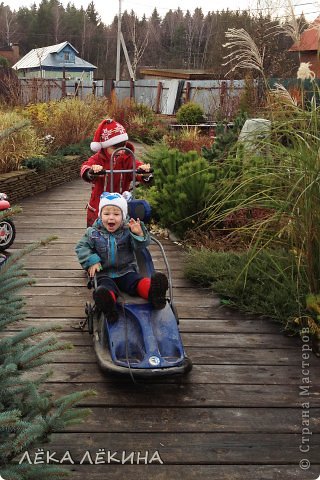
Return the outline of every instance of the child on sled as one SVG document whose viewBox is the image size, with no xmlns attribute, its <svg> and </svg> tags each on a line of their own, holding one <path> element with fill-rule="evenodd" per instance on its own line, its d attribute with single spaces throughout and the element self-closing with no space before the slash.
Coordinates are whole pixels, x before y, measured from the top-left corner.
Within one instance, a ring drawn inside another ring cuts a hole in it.
<svg viewBox="0 0 320 480">
<path fill-rule="evenodd" d="M 150 236 L 144 224 L 139 219 L 135 220 L 131 218 L 127 221 L 128 206 L 124 197 L 118 193 L 108 193 L 104 192 L 101 196 L 98 208 L 98 219 L 94 222 L 93 226 L 88 228 L 85 234 L 76 246 L 76 252 L 81 265 L 92 278 L 96 274 L 97 286 L 93 294 L 94 301 L 98 308 L 106 314 L 109 321 L 114 322 L 118 317 L 116 302 L 120 290 L 133 296 L 137 295 L 149 301 L 155 309 L 163 309 L 166 304 L 166 292 L 168 288 L 167 276 L 157 271 L 151 278 L 141 276 L 138 272 L 134 251 L 147 246 L 150 241 Z"/>
</svg>

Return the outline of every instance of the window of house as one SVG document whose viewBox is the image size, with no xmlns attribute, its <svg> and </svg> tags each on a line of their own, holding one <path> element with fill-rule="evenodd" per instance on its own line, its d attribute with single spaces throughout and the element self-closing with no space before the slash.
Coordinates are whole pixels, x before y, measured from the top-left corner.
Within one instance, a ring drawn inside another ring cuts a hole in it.
<svg viewBox="0 0 320 480">
<path fill-rule="evenodd" d="M 68 52 L 64 52 L 64 60 L 66 61 L 70 61 L 70 53 Z"/>
</svg>

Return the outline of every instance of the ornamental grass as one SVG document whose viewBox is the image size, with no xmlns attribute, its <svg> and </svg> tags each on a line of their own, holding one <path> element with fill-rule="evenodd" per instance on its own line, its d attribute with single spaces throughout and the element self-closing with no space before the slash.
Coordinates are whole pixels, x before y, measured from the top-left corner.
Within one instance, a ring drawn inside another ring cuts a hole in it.
<svg viewBox="0 0 320 480">
<path fill-rule="evenodd" d="M 0 173 L 5 173 L 20 169 L 22 160 L 27 157 L 40 155 L 43 153 L 44 149 L 43 145 L 37 136 L 36 132 L 29 122 L 19 114 L 15 112 L 3 111 L 0 114 Z"/>
</svg>

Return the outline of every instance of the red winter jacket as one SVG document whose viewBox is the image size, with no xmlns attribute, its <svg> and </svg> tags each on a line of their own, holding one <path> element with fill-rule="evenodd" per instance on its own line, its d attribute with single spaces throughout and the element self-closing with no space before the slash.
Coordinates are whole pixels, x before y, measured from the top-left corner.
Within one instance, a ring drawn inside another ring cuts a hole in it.
<svg viewBox="0 0 320 480">
<path fill-rule="evenodd" d="M 98 217 L 98 209 L 100 197 L 104 190 L 105 175 L 95 177 L 93 180 L 88 179 L 86 172 L 94 165 L 101 165 L 105 169 L 109 170 L 111 157 L 105 149 L 102 149 L 82 164 L 80 172 L 81 177 L 86 181 L 92 183 L 91 197 L 87 206 L 87 226 L 91 226 Z M 130 188 L 130 184 L 133 177 L 132 173 L 126 173 L 122 174 L 113 174 L 113 191 L 115 192 L 122 193 Z M 125 152 L 114 158 L 113 169 L 117 170 L 132 169 L 133 167 L 132 156 L 126 152 Z M 134 147 L 131 143 L 127 142 L 125 146 L 134 152 Z M 108 175 L 106 191 L 110 191 L 110 175 Z M 137 169 L 143 162 L 136 161 L 136 167 Z M 137 180 L 139 180 L 139 176 L 136 176 Z"/>
</svg>

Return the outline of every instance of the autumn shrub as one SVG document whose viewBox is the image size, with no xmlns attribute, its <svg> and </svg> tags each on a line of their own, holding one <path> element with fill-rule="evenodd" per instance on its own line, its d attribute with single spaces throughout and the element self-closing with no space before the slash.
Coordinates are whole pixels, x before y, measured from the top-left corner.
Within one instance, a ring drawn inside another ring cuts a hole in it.
<svg viewBox="0 0 320 480">
<path fill-rule="evenodd" d="M 176 149 L 182 152 L 195 151 L 201 154 L 202 148 L 210 149 L 214 141 L 215 140 L 208 135 L 201 134 L 198 128 L 192 128 L 184 127 L 180 132 L 176 132 L 172 134 L 168 134 L 164 136 L 164 140 L 167 145 L 172 149 Z"/>
<path fill-rule="evenodd" d="M 136 114 L 131 118 L 129 123 L 127 127 L 128 134 L 130 139 L 138 141 L 146 144 L 151 145 L 155 142 L 161 140 L 163 136 L 167 133 L 167 129 L 165 125 L 160 122 L 154 121 L 156 119 L 150 120 L 149 116 L 147 116 Z"/>
<path fill-rule="evenodd" d="M 15 112 L 3 111 L 0 114 L 0 173 L 4 173 L 16 170 L 20 168 L 21 162 L 24 158 L 34 156 L 40 155 L 44 152 L 44 147 L 38 138 L 35 129 L 31 126 L 30 122 L 26 121 L 21 115 Z"/>
<path fill-rule="evenodd" d="M 143 104 L 140 104 L 129 98 L 122 100 L 113 99 L 108 108 L 109 116 L 114 119 L 125 127 L 128 133 L 130 139 L 142 142 L 149 145 L 161 139 L 167 132 L 166 126 L 156 115 L 151 108 Z"/>
<path fill-rule="evenodd" d="M 18 78 L 16 72 L 9 66 L 0 66 L 0 103 L 2 108 L 9 107 L 16 105 L 20 102 L 20 87 Z"/>
<path fill-rule="evenodd" d="M 178 123 L 183 124 L 187 124 L 192 125 L 200 123 L 204 121 L 204 111 L 202 107 L 198 104 L 193 102 L 188 102 L 180 107 L 177 112 L 176 117 Z"/>
<path fill-rule="evenodd" d="M 68 145 L 77 143 L 82 141 L 88 137 L 93 135 L 98 123 L 104 118 L 108 116 L 108 105 L 107 100 L 93 97 L 89 97 L 84 100 L 75 98 L 28 105 L 25 110 L 27 115 L 35 126 L 40 137 L 44 137 L 49 134 L 55 138 L 51 146 L 54 151 Z"/>
<path fill-rule="evenodd" d="M 138 103 L 134 99 L 127 98 L 120 100 L 114 97 L 110 101 L 108 108 L 108 112 L 110 116 L 125 126 L 129 126 L 128 119 L 132 119 L 136 115 L 144 117 L 146 121 L 151 122 L 155 119 L 155 114 L 150 107 L 144 104 Z"/>
</svg>

